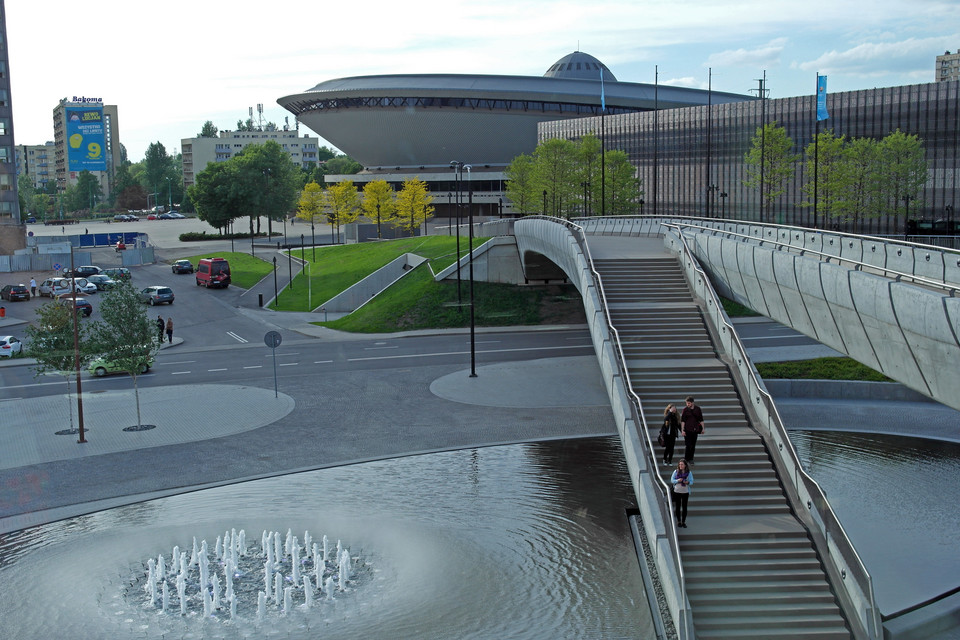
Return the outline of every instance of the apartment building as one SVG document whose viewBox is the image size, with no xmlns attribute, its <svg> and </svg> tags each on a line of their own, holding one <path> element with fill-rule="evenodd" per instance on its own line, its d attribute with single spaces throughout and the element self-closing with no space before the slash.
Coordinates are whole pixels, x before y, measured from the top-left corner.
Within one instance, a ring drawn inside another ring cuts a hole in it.
<svg viewBox="0 0 960 640">
<path fill-rule="evenodd" d="M 16 145 L 15 149 L 16 161 L 16 170 L 18 177 L 22 175 L 28 175 L 35 189 L 44 190 L 48 182 L 56 182 L 55 166 L 56 150 L 54 141 L 49 141 L 42 145 Z"/>
<path fill-rule="evenodd" d="M 195 175 L 199 173 L 210 163 L 227 161 L 250 144 L 262 144 L 269 140 L 276 142 L 288 153 L 291 159 L 296 165 L 305 168 L 310 164 L 317 164 L 318 160 L 319 138 L 306 135 L 300 136 L 296 130 L 258 130 L 254 131 L 220 131 L 218 137 L 207 137 L 185 138 L 181 140 L 183 167 L 184 189 L 195 183 Z"/>
</svg>

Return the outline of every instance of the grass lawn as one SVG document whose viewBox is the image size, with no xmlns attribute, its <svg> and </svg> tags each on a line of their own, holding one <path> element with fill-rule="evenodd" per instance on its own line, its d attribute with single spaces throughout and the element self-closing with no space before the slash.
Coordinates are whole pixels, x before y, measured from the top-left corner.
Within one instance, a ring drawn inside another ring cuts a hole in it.
<svg viewBox="0 0 960 640">
<path fill-rule="evenodd" d="M 283 291 L 270 308 L 285 311 L 310 311 L 348 288 L 405 253 L 413 253 L 428 258 L 437 272 L 456 261 L 457 238 L 448 236 L 428 236 L 385 241 L 321 247 L 305 250 L 302 255 L 300 250 L 293 250 L 292 255 L 296 258 L 304 257 L 309 264 L 310 292 L 309 297 L 306 271 L 294 278 L 292 291 Z M 461 256 L 467 254 L 467 237 L 460 237 Z M 474 247 L 481 245 L 487 238 L 474 238 Z M 312 260 L 315 252 L 316 260 Z"/>
<path fill-rule="evenodd" d="M 230 265 L 231 280 L 234 285 L 246 289 L 250 288 L 264 277 L 272 272 L 273 268 L 272 264 L 246 253 L 234 252 L 210 252 L 202 254 L 189 256 L 182 256 L 175 259 L 187 259 L 196 266 L 201 258 L 218 257 L 227 259 Z"/>
<path fill-rule="evenodd" d="M 760 314 L 745 306 L 739 303 L 729 299 L 721 297 L 720 301 L 728 317 L 732 318 L 737 317 L 752 317 L 759 316 Z"/>
<path fill-rule="evenodd" d="M 838 380 L 893 382 L 890 378 L 848 357 L 828 357 L 806 360 L 782 362 L 757 363 L 756 367 L 762 378 Z"/>
</svg>

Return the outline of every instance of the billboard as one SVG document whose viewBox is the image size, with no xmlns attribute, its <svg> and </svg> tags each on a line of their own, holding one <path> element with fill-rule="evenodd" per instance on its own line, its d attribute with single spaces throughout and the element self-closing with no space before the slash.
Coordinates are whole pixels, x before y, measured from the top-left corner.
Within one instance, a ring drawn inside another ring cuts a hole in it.
<svg viewBox="0 0 960 640">
<path fill-rule="evenodd" d="M 65 107 L 68 165 L 68 171 L 106 171 L 105 144 L 105 129 L 103 119 L 103 105 Z"/>
</svg>

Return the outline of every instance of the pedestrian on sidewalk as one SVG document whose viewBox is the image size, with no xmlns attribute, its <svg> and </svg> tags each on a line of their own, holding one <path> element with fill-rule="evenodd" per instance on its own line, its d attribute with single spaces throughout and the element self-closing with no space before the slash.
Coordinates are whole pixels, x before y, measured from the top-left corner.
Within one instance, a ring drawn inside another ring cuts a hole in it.
<svg viewBox="0 0 960 640">
<path fill-rule="evenodd" d="M 685 459 L 678 460 L 677 469 L 672 473 L 671 480 L 672 487 L 671 498 L 674 504 L 675 515 L 678 527 L 682 528 L 686 528 L 686 521 L 690 488 L 694 480 L 693 475 Z"/>
<path fill-rule="evenodd" d="M 163 319 L 161 315 L 159 315 L 156 321 L 156 325 L 158 330 L 158 341 L 161 345 L 164 341 L 164 335 L 166 324 Z"/>
<path fill-rule="evenodd" d="M 664 450 L 662 459 L 665 465 L 671 465 L 672 463 L 676 439 L 680 431 L 680 422 L 675 405 L 671 403 L 667 405 L 664 414 L 664 421 L 661 430 L 663 437 L 663 444 Z"/>
<path fill-rule="evenodd" d="M 685 400 L 685 407 L 681 414 L 680 419 L 685 440 L 685 451 L 684 458 L 687 463 L 693 462 L 698 436 L 704 432 L 704 420 L 702 411 L 700 407 L 696 405 L 692 396 L 688 396 Z"/>
<path fill-rule="evenodd" d="M 31 297 L 32 298 L 36 296 L 36 289 L 37 285 L 36 281 L 34 277 L 31 277 L 30 281 Z"/>
<path fill-rule="evenodd" d="M 169 343 L 172 344 L 173 328 L 173 323 L 172 318 L 168 318 L 166 324 L 165 328 Z"/>
</svg>

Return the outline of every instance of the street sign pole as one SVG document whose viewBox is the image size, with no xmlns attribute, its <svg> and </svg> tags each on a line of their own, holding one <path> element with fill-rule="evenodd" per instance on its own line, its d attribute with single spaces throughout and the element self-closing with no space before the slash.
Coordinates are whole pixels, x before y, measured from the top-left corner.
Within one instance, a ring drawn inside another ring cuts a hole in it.
<svg viewBox="0 0 960 640">
<path fill-rule="evenodd" d="M 273 356 L 273 364 L 275 388 L 275 398 L 278 397 L 277 364 L 276 366 L 276 348 L 281 344 L 282 340 L 280 333 L 274 331 L 270 331 L 265 334 L 264 339 L 265 345 L 271 348 Z"/>
</svg>

